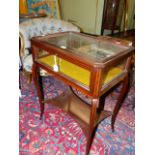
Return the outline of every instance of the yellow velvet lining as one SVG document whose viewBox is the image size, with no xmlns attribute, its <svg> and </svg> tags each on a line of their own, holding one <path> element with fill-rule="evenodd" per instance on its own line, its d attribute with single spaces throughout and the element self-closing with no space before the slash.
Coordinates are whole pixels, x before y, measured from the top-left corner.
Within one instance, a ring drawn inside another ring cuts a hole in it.
<svg viewBox="0 0 155 155">
<path fill-rule="evenodd" d="M 109 82 L 109 81 L 113 79 L 121 73 L 122 73 L 123 70 L 117 67 L 114 67 L 112 68 L 108 71 L 104 80 L 103 79 L 103 84 L 105 84 Z"/>
<path fill-rule="evenodd" d="M 87 70 L 74 64 L 67 61 L 63 59 L 59 58 L 59 60 L 57 57 L 57 63 L 59 68 L 59 72 L 63 72 L 62 73 L 87 86 L 89 86 L 90 78 L 90 71 Z M 108 71 L 104 80 L 103 79 L 103 84 L 107 83 L 122 72 L 122 69 L 115 67 L 113 68 L 112 68 Z M 54 64 L 54 59 L 52 55 L 50 56 L 44 57 L 39 59 L 40 62 L 45 64 L 49 66 L 50 67 L 52 67 Z"/>
</svg>

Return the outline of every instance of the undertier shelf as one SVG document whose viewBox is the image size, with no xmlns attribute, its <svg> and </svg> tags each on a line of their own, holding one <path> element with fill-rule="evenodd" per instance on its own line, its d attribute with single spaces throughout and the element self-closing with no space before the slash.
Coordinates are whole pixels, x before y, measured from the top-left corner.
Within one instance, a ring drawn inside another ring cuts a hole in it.
<svg viewBox="0 0 155 155">
<path fill-rule="evenodd" d="M 52 105 L 62 109 L 68 113 L 80 126 L 86 136 L 87 136 L 89 128 L 89 122 L 91 107 L 92 106 L 88 104 L 80 99 L 69 89 L 68 90 L 61 94 L 61 95 L 54 98 L 45 100 L 44 103 L 52 104 Z M 104 109 L 101 113 L 97 113 L 96 116 L 94 127 L 104 119 L 111 115 L 112 113 L 109 111 L 104 111 Z"/>
</svg>

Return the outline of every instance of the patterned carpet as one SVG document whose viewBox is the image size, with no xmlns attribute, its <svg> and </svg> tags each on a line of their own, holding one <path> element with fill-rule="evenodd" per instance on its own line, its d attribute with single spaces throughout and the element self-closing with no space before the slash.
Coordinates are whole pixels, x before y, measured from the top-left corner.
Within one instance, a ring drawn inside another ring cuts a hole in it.
<svg viewBox="0 0 155 155">
<path fill-rule="evenodd" d="M 85 153 L 86 139 L 82 131 L 76 122 L 66 113 L 62 110 L 48 104 L 46 104 L 45 109 L 43 120 L 40 120 L 39 117 L 40 112 L 39 107 L 38 98 L 34 87 L 33 82 L 29 85 L 26 85 L 25 76 L 21 75 L 22 96 L 19 103 L 20 118 L 19 123 L 20 127 L 19 128 L 20 140 L 19 147 L 20 155 L 84 155 Z M 135 150 L 134 143 L 134 112 L 133 108 L 134 102 L 134 87 L 131 88 L 129 92 L 118 115 L 117 120 L 115 124 L 115 132 L 113 133 L 111 132 L 110 123 L 110 117 L 102 121 L 98 127 L 90 152 L 90 155 L 134 155 Z M 67 89 L 66 85 L 57 80 L 52 77 L 43 77 L 43 83 L 45 94 L 45 98 L 49 98 L 54 97 L 60 94 Z M 119 91 L 119 87 L 106 98 L 106 102 L 105 109 L 110 110 L 114 107 Z"/>
</svg>

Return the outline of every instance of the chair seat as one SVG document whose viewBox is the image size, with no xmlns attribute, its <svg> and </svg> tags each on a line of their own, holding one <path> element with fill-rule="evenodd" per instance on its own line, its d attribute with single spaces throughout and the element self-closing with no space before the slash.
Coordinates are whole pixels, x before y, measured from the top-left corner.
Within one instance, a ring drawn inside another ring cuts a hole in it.
<svg viewBox="0 0 155 155">
<path fill-rule="evenodd" d="M 24 58 L 23 61 L 23 65 L 25 70 L 29 72 L 32 72 L 32 66 L 33 62 L 32 58 L 32 54 L 30 54 Z"/>
</svg>

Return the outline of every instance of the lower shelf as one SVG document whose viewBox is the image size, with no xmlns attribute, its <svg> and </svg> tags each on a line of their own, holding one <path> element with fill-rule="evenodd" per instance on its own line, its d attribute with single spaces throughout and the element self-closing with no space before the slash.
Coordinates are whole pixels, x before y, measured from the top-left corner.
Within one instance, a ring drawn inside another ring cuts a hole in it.
<svg viewBox="0 0 155 155">
<path fill-rule="evenodd" d="M 44 103 L 46 103 L 51 104 L 60 108 L 67 112 L 80 126 L 87 138 L 88 134 L 87 136 L 89 129 L 90 123 L 89 118 L 90 120 L 91 105 L 88 104 L 81 100 L 82 99 L 77 98 L 77 96 L 73 94 L 71 90 L 68 89 L 67 91 L 63 93 L 59 96 L 56 97 L 52 99 L 45 100 Z M 111 112 L 107 111 L 103 111 L 100 113 L 96 113 L 96 115 L 94 127 L 104 119 L 112 114 Z"/>
</svg>

